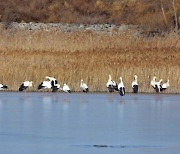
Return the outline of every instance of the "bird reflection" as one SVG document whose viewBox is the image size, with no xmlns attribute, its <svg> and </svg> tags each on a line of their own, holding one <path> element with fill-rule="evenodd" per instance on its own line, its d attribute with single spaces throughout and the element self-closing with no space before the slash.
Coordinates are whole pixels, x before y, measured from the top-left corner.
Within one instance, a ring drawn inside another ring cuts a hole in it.
<svg viewBox="0 0 180 154">
<path fill-rule="evenodd" d="M 81 103 L 88 103 L 88 100 L 86 98 L 82 98 L 84 99 L 81 99 Z"/>
<path fill-rule="evenodd" d="M 107 98 L 110 103 L 114 102 L 115 97 L 114 93 L 108 93 Z"/>
<path fill-rule="evenodd" d="M 52 102 L 52 97 L 50 96 L 45 96 L 42 98 L 42 102 L 45 104 L 48 104 Z"/>
<path fill-rule="evenodd" d="M 0 102 L 0 111 L 1 111 L 3 104 L 1 99 Z"/>
<path fill-rule="evenodd" d="M 66 93 L 62 96 L 64 96 L 63 99 L 63 103 L 70 103 L 69 95 L 70 94 Z"/>
<path fill-rule="evenodd" d="M 156 105 L 158 103 L 159 104 L 160 103 L 161 105 L 162 101 L 163 103 L 161 95 L 155 95 L 155 100 L 154 98 Z"/>
<path fill-rule="evenodd" d="M 133 100 L 133 103 L 137 103 L 138 101 L 138 97 L 135 93 L 134 96 L 132 100 Z"/>
<path fill-rule="evenodd" d="M 88 103 L 87 94 L 86 93 L 82 93 L 81 95 L 80 93 L 80 102 L 83 103 Z"/>
<path fill-rule="evenodd" d="M 68 111 L 69 107 L 69 103 L 65 102 L 63 102 L 62 109 L 63 107 L 63 111 Z"/>
<path fill-rule="evenodd" d="M 122 97 L 121 97 L 119 101 L 119 104 L 120 106 L 125 103 L 125 102 Z"/>
</svg>

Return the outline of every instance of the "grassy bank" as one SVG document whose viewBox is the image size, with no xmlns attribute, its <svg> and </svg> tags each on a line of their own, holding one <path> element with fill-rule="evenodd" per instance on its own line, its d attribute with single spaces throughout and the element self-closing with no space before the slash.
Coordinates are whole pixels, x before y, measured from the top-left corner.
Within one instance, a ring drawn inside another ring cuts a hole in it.
<svg viewBox="0 0 180 154">
<path fill-rule="evenodd" d="M 61 85 L 65 82 L 71 87 L 73 91 L 79 91 L 80 80 L 82 79 L 89 85 L 90 91 L 106 91 L 106 83 L 108 79 L 108 74 L 111 74 L 115 81 L 119 82 L 119 77 L 122 75 L 127 91 L 131 91 L 131 84 L 134 74 L 138 74 L 139 83 L 141 92 L 153 92 L 153 90 L 150 86 L 150 82 L 153 76 L 157 76 L 158 79 L 162 78 L 165 82 L 168 78 L 170 81 L 170 88 L 165 92 L 170 93 L 180 93 L 180 45 L 179 36 L 174 33 L 165 34 L 164 37 L 155 37 L 147 38 L 134 36 L 132 31 L 126 31 L 123 33 L 119 33 L 115 31 L 111 33 L 98 33 L 89 31 L 83 32 L 66 33 L 58 31 L 17 31 L 0 29 L 0 59 L 1 63 L 0 72 L 0 82 L 8 85 L 10 90 L 17 90 L 20 84 L 25 80 L 33 80 L 35 86 L 31 89 L 36 90 L 39 83 L 46 78 L 44 76 L 53 76 L 57 78 Z"/>
</svg>

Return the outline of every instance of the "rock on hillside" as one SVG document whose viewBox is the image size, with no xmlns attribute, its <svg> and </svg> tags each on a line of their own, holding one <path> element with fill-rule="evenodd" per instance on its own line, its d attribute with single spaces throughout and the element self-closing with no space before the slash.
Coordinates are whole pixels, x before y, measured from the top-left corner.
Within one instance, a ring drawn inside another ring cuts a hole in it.
<svg viewBox="0 0 180 154">
<path fill-rule="evenodd" d="M 87 31 L 104 32 L 121 31 L 130 30 L 128 29 L 132 29 L 136 30 L 141 28 L 140 27 L 135 25 L 123 25 L 119 26 L 112 24 L 95 24 L 91 25 L 85 24 L 70 24 L 52 23 L 31 23 L 33 22 L 27 23 L 22 23 L 13 22 L 9 23 L 0 23 L 0 27 L 2 27 L 6 29 L 11 29 L 28 30 L 33 30 L 31 31 L 39 30 L 43 30 L 47 31 L 54 30 L 58 30 L 66 32 L 81 31 Z"/>
</svg>

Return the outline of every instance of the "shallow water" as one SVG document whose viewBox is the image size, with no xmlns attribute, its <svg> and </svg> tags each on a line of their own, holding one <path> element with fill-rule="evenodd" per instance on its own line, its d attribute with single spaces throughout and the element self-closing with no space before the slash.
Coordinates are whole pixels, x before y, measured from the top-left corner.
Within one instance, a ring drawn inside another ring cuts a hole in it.
<svg viewBox="0 0 180 154">
<path fill-rule="evenodd" d="M 72 94 L 52 93 L 26 93 L 2 92 L 0 95 L 0 153 L 5 154 L 47 154 L 51 153 L 54 154 L 58 153 L 67 154 L 109 154 L 113 153 L 130 154 L 130 153 L 137 154 L 161 154 L 180 153 L 180 95 L 134 94 L 128 94 L 124 97 L 121 97 L 117 94 L 84 94 L 76 93 Z"/>
</svg>

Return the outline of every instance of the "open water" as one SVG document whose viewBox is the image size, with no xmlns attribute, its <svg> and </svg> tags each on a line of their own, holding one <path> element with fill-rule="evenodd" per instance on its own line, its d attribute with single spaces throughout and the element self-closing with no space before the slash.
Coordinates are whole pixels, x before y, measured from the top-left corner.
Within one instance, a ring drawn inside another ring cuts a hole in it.
<svg viewBox="0 0 180 154">
<path fill-rule="evenodd" d="M 98 93 L 85 94 L 77 93 L 68 94 L 60 93 L 40 93 L 0 92 L 0 154 L 117 154 L 180 154 L 180 95 L 152 94 L 128 94 L 121 98 L 118 94 Z"/>
</svg>

